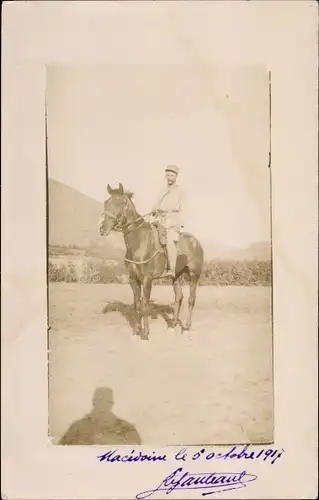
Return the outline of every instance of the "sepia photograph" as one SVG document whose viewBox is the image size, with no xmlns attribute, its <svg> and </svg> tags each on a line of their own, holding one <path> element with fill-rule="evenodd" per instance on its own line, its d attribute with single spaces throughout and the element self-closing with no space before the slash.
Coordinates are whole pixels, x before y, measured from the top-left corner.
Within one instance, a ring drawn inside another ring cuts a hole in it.
<svg viewBox="0 0 319 500">
<path fill-rule="evenodd" d="M 107 65 L 52 65 L 46 71 L 47 235 L 49 435 L 54 445 L 211 445 L 272 443 L 274 439 L 273 374 L 271 195 L 271 73 L 262 65 Z"/>
<path fill-rule="evenodd" d="M 312 0 L 265 2 L 106 1 L 4 2 L 2 44 L 2 258 L 1 348 L 2 368 L 1 420 L 2 496 L 8 500 L 65 499 L 77 500 L 220 497 L 253 499 L 316 498 L 318 487 L 318 376 L 318 237 L 318 4 Z"/>
</svg>

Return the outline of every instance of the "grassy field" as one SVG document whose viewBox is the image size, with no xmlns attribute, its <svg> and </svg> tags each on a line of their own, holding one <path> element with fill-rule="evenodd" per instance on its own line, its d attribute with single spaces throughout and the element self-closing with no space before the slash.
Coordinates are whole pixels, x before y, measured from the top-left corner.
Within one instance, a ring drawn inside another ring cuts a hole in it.
<svg viewBox="0 0 319 500">
<path fill-rule="evenodd" d="M 133 336 L 130 325 L 132 297 L 131 288 L 126 285 L 108 284 L 50 283 L 49 289 L 50 398 L 49 406 L 50 420 L 50 434 L 56 443 L 74 421 L 80 419 L 91 410 L 93 393 L 98 388 L 112 388 L 114 395 L 114 414 L 135 426 L 144 444 L 199 444 L 260 443 L 271 442 L 273 437 L 272 369 L 271 292 L 270 287 L 223 287 L 203 286 L 198 288 L 197 302 L 194 309 L 192 331 L 188 334 L 168 329 L 166 323 L 167 305 L 173 303 L 173 289 L 169 286 L 154 287 L 152 294 L 153 303 L 150 324 L 151 335 L 149 343 Z M 188 289 L 186 286 L 182 317 L 186 313 Z"/>
</svg>

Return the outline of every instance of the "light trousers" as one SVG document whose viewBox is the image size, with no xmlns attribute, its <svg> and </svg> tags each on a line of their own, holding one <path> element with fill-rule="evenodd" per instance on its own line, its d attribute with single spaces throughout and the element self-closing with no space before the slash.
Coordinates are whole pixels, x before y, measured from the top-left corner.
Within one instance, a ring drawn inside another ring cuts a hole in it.
<svg viewBox="0 0 319 500">
<path fill-rule="evenodd" d="M 167 248 L 168 254 L 169 266 L 171 270 L 175 271 L 176 266 L 177 252 L 177 245 L 179 238 L 179 232 L 174 229 L 167 229 Z"/>
</svg>

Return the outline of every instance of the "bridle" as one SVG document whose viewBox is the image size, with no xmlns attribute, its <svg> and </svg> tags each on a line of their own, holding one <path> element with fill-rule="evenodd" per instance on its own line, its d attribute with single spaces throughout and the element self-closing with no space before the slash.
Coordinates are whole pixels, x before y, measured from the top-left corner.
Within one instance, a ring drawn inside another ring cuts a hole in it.
<svg viewBox="0 0 319 500">
<path fill-rule="evenodd" d="M 107 236 L 110 232 L 111 230 L 122 231 L 123 231 L 129 227 L 137 222 L 142 221 L 140 225 L 131 229 L 133 231 L 138 229 L 144 224 L 145 220 L 145 218 L 152 214 L 152 211 L 148 212 L 129 222 L 124 223 L 125 214 L 124 213 L 122 214 L 118 217 L 116 216 L 112 213 L 106 210 L 104 210 L 102 214 L 103 219 L 106 215 L 107 216 L 113 220 L 117 221 L 116 222 L 107 232 L 104 236 Z"/>
<path fill-rule="evenodd" d="M 121 217 L 121 219 L 117 217 L 112 213 L 106 210 L 104 210 L 102 216 L 105 220 L 105 216 L 107 216 L 111 219 L 116 221 L 114 225 L 109 230 L 106 235 L 112 230 L 117 230 L 118 227 L 118 230 L 123 230 L 123 226 L 124 213 Z"/>
<path fill-rule="evenodd" d="M 130 222 L 126 223 L 123 222 L 125 216 L 123 213 L 119 218 L 112 213 L 104 209 L 102 216 L 105 218 L 106 215 L 112 219 L 116 221 L 115 225 L 110 228 L 104 236 L 107 236 L 111 230 L 115 230 L 122 231 L 126 229 L 133 224 L 142 220 L 141 224 L 136 227 L 132 228 L 132 231 L 136 230 L 142 226 L 145 222 L 145 218 L 152 214 L 152 211 L 146 213 L 142 215 Z M 125 256 L 124 259 L 127 262 L 139 265 L 148 263 L 159 253 L 160 249 L 159 247 L 153 255 L 149 258 L 143 261 L 135 261 L 128 259 Z"/>
</svg>

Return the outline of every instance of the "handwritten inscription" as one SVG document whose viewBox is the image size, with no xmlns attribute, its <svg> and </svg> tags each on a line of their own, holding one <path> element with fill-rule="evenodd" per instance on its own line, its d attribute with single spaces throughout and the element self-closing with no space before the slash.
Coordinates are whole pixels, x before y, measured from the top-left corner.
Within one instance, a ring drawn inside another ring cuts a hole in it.
<svg viewBox="0 0 319 500">
<path fill-rule="evenodd" d="M 273 465 L 282 455 L 284 451 L 283 449 L 279 450 L 269 448 L 256 451 L 252 449 L 251 445 L 247 445 L 243 446 L 233 446 L 231 449 L 224 453 L 220 452 L 208 451 L 204 448 L 198 451 L 191 456 L 191 460 L 197 460 L 201 458 L 207 461 L 209 461 L 213 459 L 218 460 L 237 459 L 259 460 L 268 461 Z M 188 452 L 186 448 L 182 448 L 179 452 L 175 454 L 175 459 L 185 461 L 188 459 Z"/>
<path fill-rule="evenodd" d="M 196 460 L 201 459 L 206 461 L 217 460 L 241 460 L 241 459 L 254 461 L 255 460 L 268 462 L 273 466 L 277 460 L 280 459 L 284 451 L 283 449 L 279 450 L 270 448 L 256 451 L 252 449 L 251 445 L 246 445 L 244 446 L 234 446 L 225 452 L 219 452 L 207 450 L 202 448 L 194 453 L 190 453 L 187 448 L 183 448 L 176 453 L 174 455 L 175 460 L 180 461 Z M 128 462 L 132 463 L 143 462 L 167 462 L 167 454 L 158 454 L 154 451 L 151 453 L 145 453 L 133 450 L 128 454 L 122 454 L 114 448 L 97 457 L 102 462 Z"/>
<path fill-rule="evenodd" d="M 149 461 L 147 462 L 158 462 L 156 461 L 164 462 L 168 459 L 165 454 L 161 455 L 156 455 L 153 450 L 152 454 L 143 453 L 140 451 L 137 452 L 133 449 L 130 454 L 121 455 L 117 450 L 110 450 L 102 455 L 98 456 L 100 462 L 104 461 L 113 463 L 116 462 L 128 462 L 132 463 Z"/>
<path fill-rule="evenodd" d="M 220 472 L 215 470 L 214 472 L 191 473 L 184 469 L 184 462 L 200 461 L 216 463 L 222 463 L 230 460 L 238 462 L 239 460 L 247 462 L 260 461 L 268 463 L 272 466 L 282 457 L 284 450 L 268 448 L 257 449 L 251 445 L 235 445 L 224 451 L 217 451 L 211 448 L 202 448 L 194 452 L 190 449 L 182 448 L 176 453 L 169 457 L 165 454 L 159 454 L 154 451 L 150 453 L 144 453 L 139 450 L 132 449 L 130 453 L 123 454 L 116 449 L 109 450 L 97 457 L 100 462 L 113 463 L 166 462 L 170 459 L 174 459 L 183 465 L 167 476 L 157 487 L 137 494 L 135 499 L 140 500 L 145 499 L 159 492 L 165 491 L 167 495 L 174 491 L 197 490 L 206 490 L 201 492 L 201 496 L 206 496 L 246 487 L 249 483 L 256 480 L 257 476 L 242 470 L 238 472 Z"/>
<path fill-rule="evenodd" d="M 223 472 L 201 473 L 192 474 L 184 470 L 181 466 L 164 479 L 160 485 L 156 488 L 136 494 L 136 499 L 141 500 L 149 497 L 158 492 L 164 491 L 168 494 L 175 490 L 187 490 L 204 489 L 208 491 L 202 492 L 202 496 L 207 496 L 218 492 L 222 492 L 246 487 L 246 483 L 253 481 L 257 479 L 257 475 L 248 474 L 244 471 L 240 472 Z"/>
</svg>

